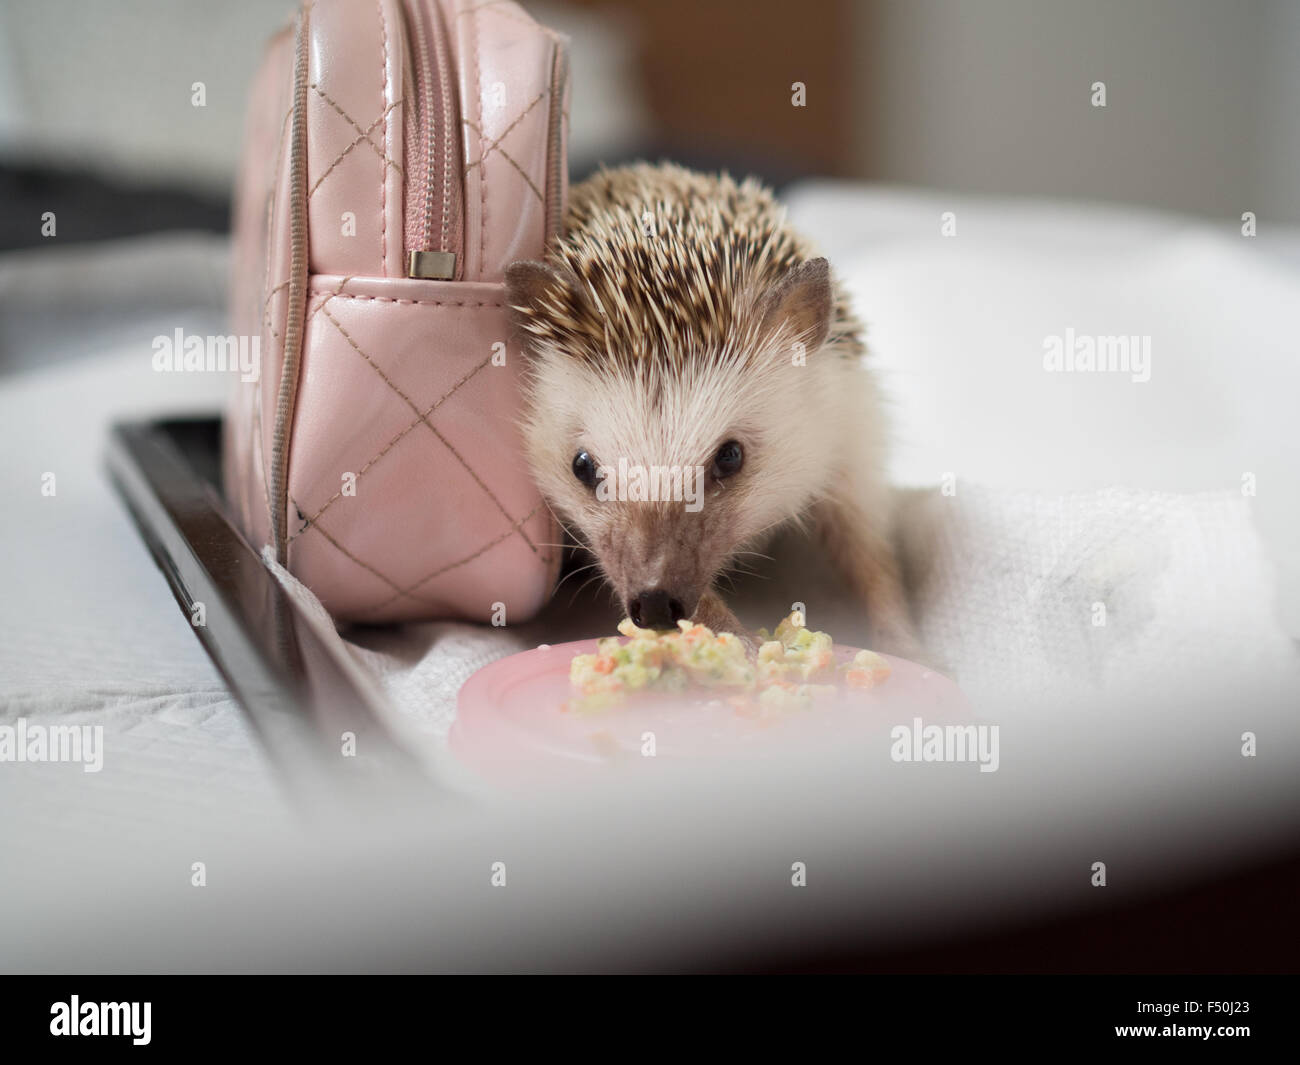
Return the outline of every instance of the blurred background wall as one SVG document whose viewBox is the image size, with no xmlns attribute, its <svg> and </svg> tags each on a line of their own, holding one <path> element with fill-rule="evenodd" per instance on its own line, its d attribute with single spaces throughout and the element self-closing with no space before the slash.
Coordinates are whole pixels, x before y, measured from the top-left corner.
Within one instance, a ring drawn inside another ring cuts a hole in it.
<svg viewBox="0 0 1300 1065">
<path fill-rule="evenodd" d="M 1295 0 L 982 0 L 874 0 L 857 8 L 859 55 L 853 91 L 864 116 L 855 159 L 856 172 L 874 179 L 980 192 L 1044 195 L 1124 201 L 1205 214 L 1236 216 L 1248 209 L 1271 221 L 1300 222 L 1300 110 L 1300 4 Z M 1105 82 L 1106 108 L 1091 106 L 1091 85 Z"/>
<path fill-rule="evenodd" d="M 600 162 L 667 154 L 690 164 L 756 171 L 779 184 L 813 173 L 987 193 L 1115 200 L 1231 218 L 1254 209 L 1261 222 L 1300 222 L 1300 118 L 1300 0 L 802 0 L 523 0 L 526 8 L 573 36 L 573 170 L 578 177 Z M 40 241 L 30 214 L 14 213 L 26 196 L 66 196 L 72 226 L 83 225 L 86 238 L 150 228 L 221 228 L 243 121 L 245 89 L 266 36 L 293 13 L 292 0 L 4 0 L 0 7 L 0 191 L 9 205 L 0 241 L 11 247 Z M 70 173 L 108 179 L 104 186 L 56 182 Z M 1095 109 L 1090 101 L 1094 81 L 1106 82 L 1107 107 Z M 806 85 L 806 107 L 791 106 L 792 82 Z M 192 85 L 204 82 L 206 106 L 194 107 Z"/>
</svg>

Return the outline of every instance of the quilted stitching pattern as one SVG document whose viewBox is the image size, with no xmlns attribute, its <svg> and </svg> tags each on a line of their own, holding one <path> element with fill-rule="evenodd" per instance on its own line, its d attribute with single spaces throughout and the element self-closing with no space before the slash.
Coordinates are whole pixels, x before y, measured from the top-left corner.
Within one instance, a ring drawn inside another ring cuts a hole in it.
<svg viewBox="0 0 1300 1065">
<path fill-rule="evenodd" d="M 508 331 L 500 285 L 397 280 L 390 266 L 401 242 L 404 203 L 390 191 L 402 188 L 402 68 L 406 29 L 395 0 L 368 5 L 319 0 L 311 8 L 312 34 L 325 35 L 309 70 L 307 190 L 311 237 L 310 288 L 289 463 L 289 566 L 339 619 L 379 621 L 449 615 L 488 620 L 499 601 L 512 621 L 533 613 L 548 594 L 558 556 L 554 525 L 521 460 L 516 428 L 519 351 L 508 352 L 506 367 L 491 358 Z M 510 109 L 477 100 L 484 91 L 499 96 L 495 81 L 479 84 L 463 102 L 466 157 L 467 252 L 477 253 L 480 271 L 465 276 L 498 280 L 508 260 L 541 253 L 550 84 L 537 75 L 524 93 L 511 88 Z M 472 6 L 447 0 L 451 24 L 477 22 L 481 12 L 505 13 L 498 28 L 474 26 L 474 70 L 481 80 L 502 68 L 493 53 L 552 46 L 551 38 L 511 4 Z M 281 149 L 267 205 L 267 251 L 262 303 L 264 352 L 282 343 L 288 270 L 281 248 L 288 215 Z M 263 528 L 270 430 L 243 460 L 237 486 L 254 528 Z M 514 209 L 518 225 L 498 233 L 471 198 Z M 263 392 L 245 419 L 254 433 L 276 405 L 264 368 Z M 356 241 L 339 241 L 335 236 L 343 209 L 355 214 Z M 468 60 L 453 42 L 456 65 Z"/>
<path fill-rule="evenodd" d="M 558 37 L 531 22 L 515 3 L 489 0 L 477 4 L 458 0 L 453 34 L 462 103 L 462 148 L 466 210 L 474 225 L 466 243 L 465 276 L 498 281 L 511 260 L 535 255 L 545 242 L 548 128 L 550 113 L 551 77 Z"/>
<path fill-rule="evenodd" d="M 357 132 L 359 138 L 344 153 L 350 152 L 357 143 L 365 143 L 386 165 L 394 168 L 400 175 L 405 176 L 402 166 L 387 155 L 382 146 L 375 144 L 372 135 L 379 123 L 377 121 L 364 129 L 331 97 L 315 82 L 308 86 L 345 121 Z M 340 155 L 331 166 L 330 170 L 344 157 Z M 404 101 L 395 101 L 391 107 L 395 107 Z"/>
<path fill-rule="evenodd" d="M 384 164 L 400 168 L 395 162 L 387 157 L 379 147 L 370 139 L 374 131 L 387 121 L 389 115 L 402 101 L 395 101 L 386 107 L 381 115 L 374 120 L 366 129 L 361 130 L 355 121 L 322 93 L 321 97 L 331 103 L 340 116 L 351 125 L 359 129 L 358 136 L 348 144 L 311 185 L 308 194 L 309 199 L 337 167 L 347 159 L 359 144 L 366 143 L 379 154 L 381 160 Z"/>
<path fill-rule="evenodd" d="M 544 203 L 544 196 L 533 179 L 528 173 L 508 152 L 499 147 L 502 137 L 488 144 L 480 158 L 470 166 L 485 164 L 492 150 L 499 150 L 500 154 L 505 160 L 523 180 L 540 203 Z M 466 126 L 483 140 L 482 130 L 474 123 L 468 120 L 464 120 Z"/>
<path fill-rule="evenodd" d="M 428 420 L 429 416 L 456 393 L 459 388 L 488 364 L 491 356 L 485 357 L 452 385 L 450 389 L 431 405 L 421 411 L 390 379 L 379 365 L 361 350 L 337 319 L 325 311 L 327 317 L 339 330 L 361 357 L 365 359 L 395 393 L 416 412 L 417 417 L 382 448 L 362 465 L 357 472 L 357 482 L 376 462 L 381 459 L 409 433 L 419 425 L 425 424 L 432 429 L 432 425 Z M 316 512 L 303 520 L 309 525 L 314 524 L 325 511 L 338 500 L 345 497 L 341 486 Z M 304 529 L 291 535 L 290 540 L 295 539 Z M 317 306 L 322 311 L 328 298 Z"/>
<path fill-rule="evenodd" d="M 504 367 L 492 365 L 492 343 L 500 327 L 499 287 L 469 283 L 406 282 L 425 293 L 432 284 L 453 300 L 386 299 L 334 285 L 315 293 L 300 399 L 315 415 L 297 428 L 291 460 L 290 489 L 296 515 L 291 528 L 290 562 L 308 585 L 322 587 L 322 599 L 334 615 L 363 620 L 462 612 L 486 621 L 495 602 L 506 603 L 508 617 L 532 613 L 546 592 L 545 574 L 553 560 L 549 519 L 519 459 L 512 422 L 518 353 Z M 395 553 L 392 525 L 418 531 Z M 376 497 L 385 501 L 380 521 L 368 502 Z M 426 336 L 443 337 L 435 352 Z M 342 472 L 355 473 L 344 492 Z M 333 429 L 341 422 L 353 423 L 346 432 Z"/>
</svg>

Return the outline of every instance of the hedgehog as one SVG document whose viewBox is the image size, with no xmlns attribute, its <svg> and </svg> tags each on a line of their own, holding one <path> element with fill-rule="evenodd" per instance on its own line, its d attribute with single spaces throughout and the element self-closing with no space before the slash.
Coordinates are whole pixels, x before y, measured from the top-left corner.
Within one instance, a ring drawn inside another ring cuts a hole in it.
<svg viewBox="0 0 1300 1065">
<path fill-rule="evenodd" d="M 522 436 L 528 463 L 542 495 L 572 537 L 591 552 L 629 618 L 640 628 L 670 629 L 684 618 L 754 640 L 724 602 L 717 583 L 738 557 L 790 522 L 815 532 L 864 609 L 873 647 L 910 657 L 919 653 L 894 551 L 890 492 L 883 476 L 886 434 L 878 385 L 866 362 L 863 328 L 827 262 L 789 225 L 775 195 L 757 180 L 694 172 L 675 165 L 641 163 L 602 171 L 572 189 L 563 235 L 549 245 L 544 261 L 516 261 L 506 271 L 507 303 L 526 357 Z"/>
</svg>

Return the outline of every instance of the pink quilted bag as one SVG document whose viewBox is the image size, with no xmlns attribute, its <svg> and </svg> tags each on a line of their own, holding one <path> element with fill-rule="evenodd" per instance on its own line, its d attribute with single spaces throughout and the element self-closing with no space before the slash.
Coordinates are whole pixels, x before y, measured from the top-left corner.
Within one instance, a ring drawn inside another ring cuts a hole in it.
<svg viewBox="0 0 1300 1065">
<path fill-rule="evenodd" d="M 504 0 L 308 0 L 294 25 L 272 39 L 252 90 L 235 210 L 232 309 L 235 331 L 260 340 L 260 380 L 238 386 L 226 419 L 225 483 L 228 499 L 253 543 L 273 545 L 276 557 L 316 593 L 335 619 L 362 622 L 453 617 L 514 622 L 535 614 L 551 590 L 559 558 L 557 530 L 526 470 L 517 429 L 523 354 L 509 332 L 502 277 L 508 263 L 538 257 L 561 223 L 567 192 L 566 140 L 567 76 L 565 41 Z"/>
</svg>

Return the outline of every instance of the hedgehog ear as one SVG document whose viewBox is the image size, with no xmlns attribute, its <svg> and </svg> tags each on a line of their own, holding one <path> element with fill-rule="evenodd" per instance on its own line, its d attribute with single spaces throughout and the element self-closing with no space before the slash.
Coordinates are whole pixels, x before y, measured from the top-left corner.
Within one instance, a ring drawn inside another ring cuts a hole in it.
<svg viewBox="0 0 1300 1065">
<path fill-rule="evenodd" d="M 555 292 L 570 291 L 576 283 L 576 279 L 569 273 L 544 262 L 531 260 L 521 260 L 508 265 L 504 275 L 507 308 L 512 326 L 517 334 L 523 339 L 525 351 L 530 350 L 527 327 L 529 317 L 536 309 L 548 291 Z"/>
<path fill-rule="evenodd" d="M 539 302 L 541 297 L 547 289 L 564 285 L 565 280 L 558 269 L 544 262 L 529 260 L 519 260 L 507 266 L 504 277 L 506 287 L 507 303 L 513 307 L 533 307 Z"/>
<path fill-rule="evenodd" d="M 811 352 L 820 348 L 828 338 L 833 308 L 833 296 L 828 263 L 823 256 L 807 261 L 791 269 L 761 298 L 759 308 L 761 333 L 769 335 L 784 331 L 794 340 L 804 343 Z"/>
</svg>

